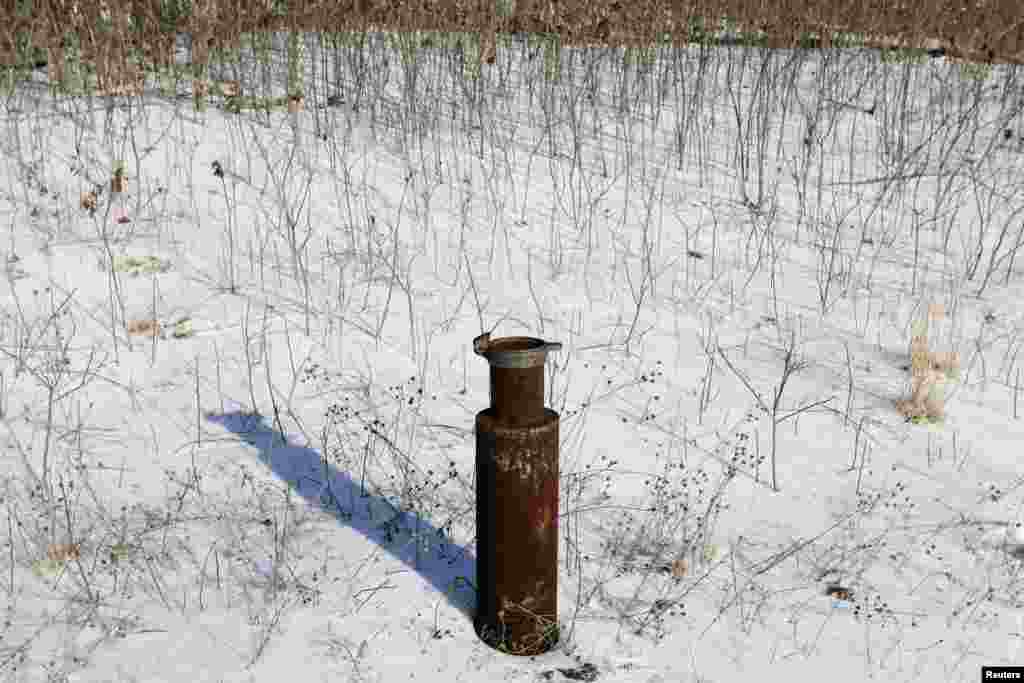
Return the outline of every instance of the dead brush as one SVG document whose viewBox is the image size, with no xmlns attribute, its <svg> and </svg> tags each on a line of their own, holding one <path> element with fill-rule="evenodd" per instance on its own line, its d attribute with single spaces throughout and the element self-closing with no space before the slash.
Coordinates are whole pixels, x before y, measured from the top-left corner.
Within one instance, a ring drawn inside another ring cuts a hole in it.
<svg viewBox="0 0 1024 683">
<path fill-rule="evenodd" d="M 931 323 L 940 323 L 945 317 L 944 306 L 932 303 L 929 307 L 927 317 L 914 323 L 910 344 L 911 368 L 911 383 L 910 398 L 896 400 L 896 408 L 908 421 L 919 422 L 940 422 L 944 419 L 945 386 L 948 381 L 959 376 L 960 361 L 958 351 L 932 352 L 929 346 L 929 328 Z"/>
</svg>

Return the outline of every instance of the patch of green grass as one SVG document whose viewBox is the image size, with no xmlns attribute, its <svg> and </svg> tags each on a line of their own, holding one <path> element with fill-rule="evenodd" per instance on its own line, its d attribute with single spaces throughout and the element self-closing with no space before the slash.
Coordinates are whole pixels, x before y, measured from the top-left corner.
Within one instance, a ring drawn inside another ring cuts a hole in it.
<svg viewBox="0 0 1024 683">
<path fill-rule="evenodd" d="M 346 48 L 353 49 L 361 49 L 365 46 L 367 39 L 367 34 L 364 32 L 330 32 L 325 34 L 321 34 L 321 43 L 334 49 Z"/>
<path fill-rule="evenodd" d="M 838 49 L 847 49 L 864 47 L 865 43 L 864 35 L 850 32 L 833 32 L 831 35 L 831 47 Z M 796 43 L 798 47 L 804 49 L 813 49 L 821 47 L 822 43 L 821 36 L 818 32 L 803 32 Z"/>
<path fill-rule="evenodd" d="M 135 257 L 131 256 L 117 256 L 114 261 L 114 270 L 117 272 L 123 272 L 133 276 L 137 276 L 143 274 L 150 274 L 167 272 L 171 266 L 170 262 L 154 256 Z"/>
<path fill-rule="evenodd" d="M 404 66 L 409 67 L 414 66 L 420 49 L 424 46 L 424 41 L 426 36 L 425 32 L 419 31 L 405 31 L 401 32 L 387 33 L 387 41 L 389 45 L 399 56 Z"/>
<path fill-rule="evenodd" d="M 496 5 L 496 14 L 500 17 L 510 17 L 514 14 L 515 8 L 515 0 L 497 0 Z"/>
<path fill-rule="evenodd" d="M 546 82 L 557 82 L 560 77 L 561 59 L 562 49 L 560 37 L 556 34 L 531 34 L 528 39 L 528 46 L 539 47 L 543 50 L 544 64 L 544 77 Z"/>
<path fill-rule="evenodd" d="M 880 54 L 882 63 L 896 63 L 901 64 L 905 63 L 912 64 L 923 64 L 928 58 L 927 50 L 923 48 L 883 48 Z"/>
<path fill-rule="evenodd" d="M 837 48 L 856 48 L 863 47 L 865 43 L 864 35 L 850 32 L 838 32 L 833 34 L 832 41 L 833 46 Z"/>
<path fill-rule="evenodd" d="M 257 58 L 260 64 L 266 65 L 270 63 L 271 53 L 271 35 L 267 32 L 255 32 L 248 35 L 251 42 L 251 47 Z"/>
<path fill-rule="evenodd" d="M 982 63 L 962 62 L 958 65 L 960 76 L 963 80 L 985 83 L 991 74 L 992 68 L 990 64 Z"/>
<path fill-rule="evenodd" d="M 626 47 L 624 53 L 624 61 L 626 65 L 630 65 L 637 64 L 645 66 L 650 66 L 654 64 L 658 54 L 658 44 L 653 44 L 649 46 Z"/>
<path fill-rule="evenodd" d="M 15 38 L 15 63 L 0 66 L 0 92 L 5 96 L 11 96 L 17 84 L 30 79 L 32 71 L 36 66 L 46 64 L 47 58 L 46 51 L 33 43 L 32 35 L 25 31 L 19 31 Z"/>
<path fill-rule="evenodd" d="M 191 0 L 162 0 L 160 7 L 159 20 L 161 33 L 174 33 L 177 29 L 177 23 L 182 20 L 186 19 L 191 15 L 192 7 Z"/>
<path fill-rule="evenodd" d="M 745 31 L 740 29 L 734 19 L 727 17 L 720 19 L 717 23 L 698 17 L 691 17 L 687 25 L 686 36 L 687 42 L 718 45 L 726 42 L 748 47 L 765 47 L 768 43 L 768 35 L 763 31 Z M 863 47 L 865 43 L 864 36 L 857 33 L 840 31 L 831 34 L 831 45 L 835 48 L 850 48 Z M 798 48 L 813 49 L 820 47 L 822 42 L 820 32 L 807 31 L 802 33 L 795 43 Z"/>
<path fill-rule="evenodd" d="M 913 424 L 921 426 L 929 426 L 934 427 L 941 426 L 944 421 L 940 418 L 923 415 L 919 415 L 908 418 L 908 421 Z"/>
<path fill-rule="evenodd" d="M 474 81 L 480 76 L 482 58 L 481 53 L 479 35 L 467 32 L 446 33 L 441 40 L 441 48 L 461 51 L 463 62 L 463 76 L 466 80 Z"/>
<path fill-rule="evenodd" d="M 287 107 L 288 101 L 288 97 L 267 97 L 245 96 L 233 96 L 227 98 L 224 105 L 225 110 L 232 113 L 239 113 L 244 110 L 270 111 L 271 109 L 279 107 Z"/>
<path fill-rule="evenodd" d="M 290 96 L 301 96 L 302 70 L 305 54 L 305 44 L 300 39 L 298 32 L 293 32 L 289 34 L 287 41 L 287 89 Z"/>
<path fill-rule="evenodd" d="M 729 17 L 723 17 L 720 22 L 719 34 L 729 42 L 746 47 L 762 47 L 767 45 L 768 35 L 762 31 L 745 31 L 740 29 L 736 21 Z"/>
</svg>

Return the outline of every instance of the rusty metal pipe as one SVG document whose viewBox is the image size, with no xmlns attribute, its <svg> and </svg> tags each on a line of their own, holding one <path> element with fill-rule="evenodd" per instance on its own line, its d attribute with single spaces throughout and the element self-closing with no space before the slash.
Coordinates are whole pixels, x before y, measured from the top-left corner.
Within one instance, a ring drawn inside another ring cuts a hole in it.
<svg viewBox="0 0 1024 683">
<path fill-rule="evenodd" d="M 509 337 L 493 339 L 486 333 L 474 339 L 474 351 L 490 363 L 490 407 L 476 414 L 477 612 L 473 623 L 479 638 L 492 647 L 515 655 L 536 655 L 550 650 L 558 641 L 557 606 L 559 413 L 544 407 L 544 366 L 548 352 L 559 350 L 562 345 L 531 337 Z"/>
</svg>

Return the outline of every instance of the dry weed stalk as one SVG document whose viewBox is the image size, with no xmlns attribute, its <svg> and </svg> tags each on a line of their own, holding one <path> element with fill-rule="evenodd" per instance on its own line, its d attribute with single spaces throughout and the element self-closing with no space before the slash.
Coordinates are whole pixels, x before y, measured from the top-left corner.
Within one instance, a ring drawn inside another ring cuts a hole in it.
<svg viewBox="0 0 1024 683">
<path fill-rule="evenodd" d="M 900 413 L 910 420 L 942 421 L 944 414 L 944 386 L 949 378 L 957 376 L 959 369 L 959 355 L 956 351 L 942 352 L 931 352 L 929 344 L 929 328 L 943 321 L 945 317 L 944 307 L 940 304 L 931 304 L 928 309 L 927 317 L 914 323 L 910 345 L 911 369 L 911 398 L 897 401 L 896 406 Z"/>
<path fill-rule="evenodd" d="M 144 90 L 144 75 L 137 69 L 129 69 L 126 74 L 121 74 L 99 83 L 99 89 L 97 94 L 101 96 L 141 96 Z"/>
</svg>

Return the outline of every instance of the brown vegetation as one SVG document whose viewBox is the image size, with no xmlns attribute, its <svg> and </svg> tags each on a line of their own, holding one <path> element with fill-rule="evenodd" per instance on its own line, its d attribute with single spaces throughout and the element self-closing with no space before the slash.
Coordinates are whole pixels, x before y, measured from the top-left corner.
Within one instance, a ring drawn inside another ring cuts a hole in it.
<svg viewBox="0 0 1024 683">
<path fill-rule="evenodd" d="M 768 47 L 806 46 L 829 47 L 838 31 L 867 35 L 868 46 L 940 47 L 946 54 L 971 61 L 1024 63 L 1024 20 L 1018 0 L 951 2 L 936 0 L 914 3 L 823 3 L 818 0 L 779 0 L 769 6 L 735 0 L 714 0 L 627 2 L 619 0 L 568 0 L 557 4 L 535 0 L 472 2 L 465 0 L 398 3 L 372 1 L 300 0 L 290 3 L 287 15 L 273 10 L 271 4 L 226 0 L 192 0 L 190 14 L 181 14 L 177 0 L 148 0 L 130 3 L 112 3 L 107 0 L 37 0 L 25 11 L 16 0 L 5 0 L 4 16 L 10 18 L 0 30 L 0 64 L 17 64 L 19 36 L 48 53 L 51 59 L 63 51 L 66 31 L 79 35 L 81 58 L 95 66 L 100 85 L 112 94 L 135 92 L 137 78 L 124 79 L 130 49 L 138 50 L 149 65 L 165 66 L 171 58 L 175 32 L 193 35 L 194 61 L 204 64 L 211 49 L 238 46 L 242 34 L 270 30 L 298 31 L 419 30 L 469 31 L 481 34 L 485 62 L 494 60 L 495 33 L 552 33 L 560 35 L 563 45 L 643 45 L 665 35 L 678 42 L 691 41 L 695 18 L 707 18 L 709 27 L 717 29 L 719 17 L 729 17 L 741 31 L 763 33 Z M 59 73 L 62 60 L 58 55 L 50 70 Z"/>
</svg>

